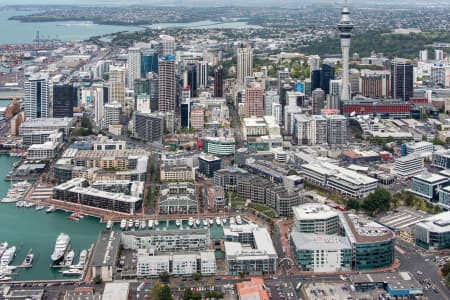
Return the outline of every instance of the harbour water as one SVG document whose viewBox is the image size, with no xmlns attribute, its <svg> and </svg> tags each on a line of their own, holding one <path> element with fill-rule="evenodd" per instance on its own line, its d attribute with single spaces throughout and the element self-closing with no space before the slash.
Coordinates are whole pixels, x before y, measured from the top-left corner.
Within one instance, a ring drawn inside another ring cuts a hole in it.
<svg viewBox="0 0 450 300">
<path fill-rule="evenodd" d="M 31 247 L 35 256 L 33 263 L 33 267 L 28 269 L 16 269 L 12 280 L 39 280 L 62 279 L 63 277 L 59 272 L 59 270 L 50 268 L 51 261 L 50 256 L 53 250 L 56 238 L 60 232 L 64 232 L 70 235 L 72 247 L 76 253 L 76 257 L 74 261 L 78 263 L 78 256 L 82 249 L 87 249 L 96 241 L 99 231 L 105 228 L 105 225 L 100 223 L 98 218 L 86 217 L 77 221 L 73 221 L 66 218 L 71 213 L 60 211 L 56 211 L 50 214 L 46 214 L 45 210 L 37 211 L 33 208 L 17 208 L 14 203 L 0 203 L 0 242 L 7 240 L 9 244 L 17 246 L 16 256 L 10 265 L 20 265 Z M 13 164 L 18 159 L 2 154 L 0 158 L 0 198 L 3 198 L 9 187 L 10 183 L 3 180 Z"/>
<path fill-rule="evenodd" d="M 65 41 L 71 41 L 88 39 L 89 37 L 103 35 L 123 31 L 136 31 L 143 30 L 147 27 L 152 29 L 181 28 L 204 29 L 212 29 L 214 28 L 223 29 L 263 28 L 255 25 L 249 25 L 245 22 L 216 22 L 209 20 L 196 22 L 180 23 L 161 23 L 138 27 L 136 26 L 126 26 L 104 25 L 95 24 L 88 22 L 78 22 L 74 21 L 60 22 L 23 23 L 19 21 L 12 20 L 8 20 L 9 17 L 26 14 L 26 12 L 18 11 L 0 11 L 0 28 L 2 28 L 2 33 L 0 36 L 0 44 L 17 43 L 31 43 L 39 30 L 41 38 L 59 39 Z"/>
</svg>

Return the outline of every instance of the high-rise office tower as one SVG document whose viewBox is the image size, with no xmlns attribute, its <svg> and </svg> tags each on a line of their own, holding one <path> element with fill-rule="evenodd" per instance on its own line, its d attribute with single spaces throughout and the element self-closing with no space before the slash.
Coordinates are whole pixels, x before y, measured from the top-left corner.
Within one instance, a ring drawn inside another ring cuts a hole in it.
<svg viewBox="0 0 450 300">
<path fill-rule="evenodd" d="M 166 35 L 160 35 L 159 51 L 158 51 L 160 56 L 162 57 L 171 56 L 175 56 L 175 41 L 174 37 Z"/>
<path fill-rule="evenodd" d="M 237 50 L 237 81 L 241 83 L 244 83 L 245 78 L 252 75 L 253 67 L 253 51 L 250 45 L 247 45 L 241 44 Z"/>
<path fill-rule="evenodd" d="M 350 69 L 349 74 L 349 84 L 350 96 L 352 99 L 352 96 L 358 94 L 359 90 L 360 90 L 359 86 L 360 80 L 360 71 L 356 69 Z"/>
<path fill-rule="evenodd" d="M 278 92 L 280 95 L 281 89 L 281 88 L 284 84 L 285 83 L 290 80 L 290 73 L 288 69 L 286 67 L 286 69 L 278 71 Z"/>
<path fill-rule="evenodd" d="M 127 72 L 128 74 L 128 79 L 127 86 L 130 90 L 134 88 L 134 82 L 135 80 L 140 78 L 141 76 L 141 56 L 142 56 L 140 48 L 129 48 L 128 51 L 128 62 L 127 60 L 128 66 Z"/>
<path fill-rule="evenodd" d="M 310 74 L 311 86 L 311 92 L 316 89 L 321 87 L 321 70 L 319 69 L 317 70 L 311 70 Z"/>
<path fill-rule="evenodd" d="M 335 68 L 333 65 L 329 64 L 323 64 L 322 67 L 320 75 L 320 87 L 323 91 L 324 89 L 325 94 L 329 94 L 330 90 L 330 80 L 336 79 L 335 78 Z M 347 75 L 349 75 L 348 74 L 348 70 L 347 71 Z M 347 76 L 347 81 L 349 77 Z"/>
<path fill-rule="evenodd" d="M 94 120 L 97 126 L 100 126 L 104 115 L 105 96 L 108 94 L 103 85 L 103 84 L 99 83 L 101 84 L 94 84 L 92 87 L 92 94 L 94 98 Z"/>
<path fill-rule="evenodd" d="M 48 111 L 49 109 L 49 90 L 48 79 L 47 75 L 43 74 L 39 74 L 32 77 L 25 81 L 24 86 L 25 117 L 29 119 L 34 118 L 45 118 L 49 117 Z"/>
<path fill-rule="evenodd" d="M 320 56 L 316 55 L 312 55 L 308 57 L 308 62 L 311 71 L 318 70 L 320 69 Z"/>
<path fill-rule="evenodd" d="M 312 114 L 315 115 L 319 115 L 321 114 L 321 110 L 324 108 L 325 98 L 325 91 L 321 89 L 317 89 L 312 92 Z"/>
<path fill-rule="evenodd" d="M 223 97 L 224 93 L 223 91 L 224 89 L 224 71 L 222 65 L 221 65 L 215 70 L 214 75 L 214 96 L 217 97 Z"/>
<path fill-rule="evenodd" d="M 245 92 L 244 115 L 247 117 L 251 117 L 253 116 L 260 117 L 264 116 L 264 88 L 258 83 L 254 83 L 251 85 L 246 87 Z"/>
<path fill-rule="evenodd" d="M 419 53 L 419 60 L 423 62 L 427 62 L 428 60 L 428 50 L 426 49 L 424 50 L 420 50 Z"/>
<path fill-rule="evenodd" d="M 443 61 L 444 59 L 444 51 L 441 49 L 436 49 L 435 52 L 435 60 L 438 61 Z"/>
<path fill-rule="evenodd" d="M 188 128 L 190 125 L 190 99 L 188 99 L 180 105 L 180 123 L 182 128 Z"/>
<path fill-rule="evenodd" d="M 118 125 L 120 124 L 120 120 L 121 110 L 122 108 L 120 104 L 116 102 L 112 103 L 109 103 L 104 105 L 104 115 L 102 124 L 102 128 L 104 129 L 108 129 L 110 125 Z"/>
<path fill-rule="evenodd" d="M 158 52 L 154 49 L 148 48 L 146 48 L 141 50 L 142 55 L 141 56 L 141 78 L 146 78 L 148 73 L 152 72 L 154 73 L 158 73 Z"/>
<path fill-rule="evenodd" d="M 199 61 L 197 65 L 198 71 L 197 70 L 198 82 L 198 88 L 201 89 L 205 89 L 208 85 L 208 63 L 205 61 Z"/>
<path fill-rule="evenodd" d="M 330 83 L 330 92 L 328 98 L 328 103 L 327 108 L 330 109 L 340 109 L 340 102 L 341 92 L 342 80 L 331 80 Z"/>
<path fill-rule="evenodd" d="M 150 113 L 151 112 L 150 97 L 148 94 L 141 94 L 136 96 L 135 109 L 140 112 Z"/>
<path fill-rule="evenodd" d="M 176 110 L 176 81 L 175 60 L 173 56 L 167 56 L 159 60 L 158 69 L 159 69 L 158 80 L 158 109 L 163 112 L 174 111 Z"/>
<path fill-rule="evenodd" d="M 150 91 L 151 107 L 151 111 L 157 111 L 158 109 L 158 77 L 156 73 L 151 72 L 147 74 L 147 76 L 150 82 Z"/>
<path fill-rule="evenodd" d="M 379 70 L 364 70 L 361 72 L 360 83 L 360 92 L 362 96 L 374 98 L 385 98 L 390 97 L 391 93 L 391 77 L 389 71 Z"/>
<path fill-rule="evenodd" d="M 265 115 L 268 116 L 272 116 L 273 114 L 272 110 L 273 108 L 273 104 L 275 103 L 279 103 L 279 96 L 276 91 L 270 90 L 272 91 L 267 91 L 264 96 L 264 107 Z"/>
<path fill-rule="evenodd" d="M 120 103 L 121 107 L 125 107 L 125 68 L 116 66 L 111 66 L 109 74 L 109 102 L 111 103 L 115 102 Z"/>
<path fill-rule="evenodd" d="M 65 84 L 61 85 L 53 85 L 53 105 L 52 103 L 53 110 L 53 117 L 58 118 L 69 117 L 73 117 L 73 112 L 74 102 L 76 101 L 77 95 L 75 88 L 70 84 Z"/>
<path fill-rule="evenodd" d="M 405 59 L 397 58 L 391 61 L 391 89 L 392 95 L 394 99 L 400 99 L 408 102 L 413 95 L 413 65 L 412 61 Z"/>
<path fill-rule="evenodd" d="M 444 64 L 436 63 L 431 66 L 431 80 L 435 85 L 439 85 L 443 87 L 445 86 L 445 66 Z"/>
<path fill-rule="evenodd" d="M 134 82 L 134 93 L 136 96 L 140 94 L 146 94 L 150 95 L 150 79 L 144 78 L 146 79 L 136 79 Z"/>
<path fill-rule="evenodd" d="M 327 138 L 328 144 L 332 145 L 335 144 L 343 144 L 347 143 L 347 120 L 345 116 L 341 115 L 330 115 L 328 116 L 327 117 L 327 133 L 328 137 Z"/>
<path fill-rule="evenodd" d="M 344 7 L 341 13 L 341 19 L 337 26 L 339 31 L 342 54 L 343 64 L 342 82 L 341 101 L 346 101 L 351 100 L 348 87 L 349 85 L 349 52 L 352 33 L 352 30 L 354 26 L 351 21 L 348 6 L 347 0 L 345 0 Z"/>
<path fill-rule="evenodd" d="M 198 79 L 198 68 L 196 63 L 188 63 L 185 67 L 183 82 L 183 86 L 185 87 L 189 87 L 190 89 L 190 96 L 193 97 L 197 97 L 198 95 L 198 86 L 199 88 Z"/>
</svg>

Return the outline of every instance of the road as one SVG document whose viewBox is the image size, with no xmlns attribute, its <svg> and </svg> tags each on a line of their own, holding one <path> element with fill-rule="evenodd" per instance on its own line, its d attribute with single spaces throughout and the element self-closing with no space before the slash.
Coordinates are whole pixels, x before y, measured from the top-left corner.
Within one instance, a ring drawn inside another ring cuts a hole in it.
<svg viewBox="0 0 450 300">
<path fill-rule="evenodd" d="M 424 294 L 430 299 L 441 300 L 446 299 L 450 299 L 450 292 L 446 284 L 445 285 L 441 282 L 441 278 L 438 274 L 438 266 L 431 261 L 438 254 L 428 254 L 422 255 L 416 247 L 397 239 L 397 245 L 401 247 L 404 251 L 404 254 L 396 250 L 396 255 L 400 261 L 399 271 L 407 271 L 419 281 L 421 280 L 428 279 L 434 284 L 435 288 L 438 292 L 437 294 L 433 289 L 424 290 Z"/>
</svg>

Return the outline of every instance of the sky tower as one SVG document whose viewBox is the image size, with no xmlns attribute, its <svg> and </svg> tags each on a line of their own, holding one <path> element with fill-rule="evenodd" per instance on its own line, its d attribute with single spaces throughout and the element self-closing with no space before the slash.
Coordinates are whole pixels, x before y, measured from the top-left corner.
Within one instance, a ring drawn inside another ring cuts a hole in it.
<svg viewBox="0 0 450 300">
<path fill-rule="evenodd" d="M 350 100 L 349 75 L 349 52 L 350 44 L 352 33 L 352 29 L 354 28 L 354 24 L 351 23 L 347 0 L 344 1 L 344 6 L 341 13 L 341 19 L 337 26 L 339 31 L 343 62 L 342 88 L 341 91 L 341 100 L 346 101 Z"/>
</svg>

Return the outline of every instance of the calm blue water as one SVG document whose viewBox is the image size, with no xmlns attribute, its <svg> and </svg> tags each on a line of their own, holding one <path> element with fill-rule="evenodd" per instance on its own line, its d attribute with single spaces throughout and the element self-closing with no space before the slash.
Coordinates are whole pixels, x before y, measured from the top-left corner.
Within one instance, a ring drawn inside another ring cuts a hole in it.
<svg viewBox="0 0 450 300">
<path fill-rule="evenodd" d="M 56 38 L 65 41 L 83 40 L 90 37 L 123 31 L 136 31 L 143 30 L 145 27 L 104 25 L 100 25 L 83 22 L 76 22 L 72 21 L 62 22 L 22 23 L 18 21 L 9 21 L 8 17 L 26 14 L 25 12 L 15 11 L 0 11 L 0 26 L 1 30 L 0 39 L 0 44 L 17 43 L 31 43 L 39 30 L 41 38 Z M 258 26 L 249 25 L 245 22 L 234 22 L 220 23 L 208 20 L 188 23 L 165 23 L 155 24 L 146 27 L 154 29 L 161 29 L 178 27 L 181 28 L 204 29 L 211 29 L 215 28 L 224 29 L 262 28 Z"/>
<path fill-rule="evenodd" d="M 99 25 L 87 23 L 70 21 L 66 22 L 53 22 L 31 23 L 22 23 L 18 21 L 14 21 L 8 20 L 8 17 L 26 14 L 24 12 L 12 11 L 0 11 L 0 26 L 1 30 L 0 39 L 0 44 L 15 43 L 31 43 L 39 30 L 41 38 L 57 38 L 64 41 L 68 41 L 83 40 L 88 38 L 94 36 L 123 31 L 133 31 L 142 30 L 142 27 L 105 25 Z"/>
<path fill-rule="evenodd" d="M 11 265 L 20 265 L 25 257 L 29 249 L 33 249 L 35 260 L 31 269 L 17 269 L 13 280 L 37 280 L 60 279 L 64 277 L 55 269 L 50 268 L 51 261 L 50 256 L 53 250 L 56 238 L 60 232 L 64 232 L 70 235 L 72 247 L 76 253 L 75 263 L 78 261 L 78 256 L 81 250 L 89 248 L 91 244 L 96 242 L 99 231 L 104 228 L 104 224 L 100 224 L 98 218 L 86 217 L 78 221 L 74 221 L 67 219 L 69 213 L 58 211 L 51 214 L 46 214 L 45 211 L 37 211 L 33 208 L 17 208 L 14 203 L 0 203 L 0 242 L 7 241 L 11 245 L 15 245 L 17 249 L 16 256 Z M 0 155 L 0 198 L 3 198 L 11 184 L 3 179 L 17 158 L 12 158 L 8 155 Z"/>
</svg>

